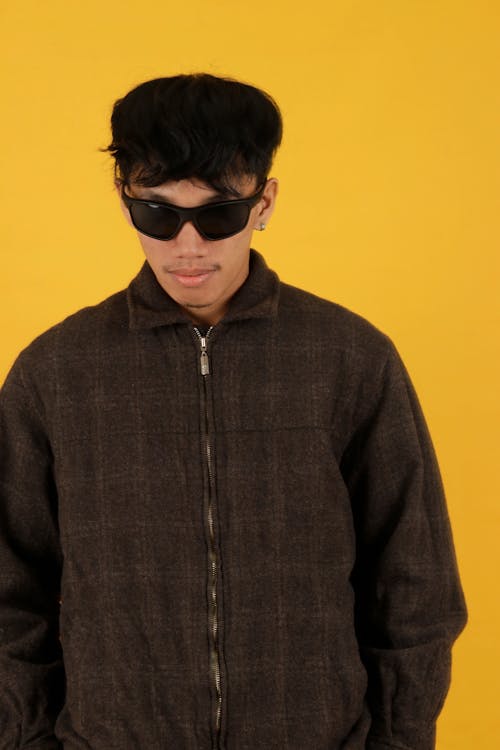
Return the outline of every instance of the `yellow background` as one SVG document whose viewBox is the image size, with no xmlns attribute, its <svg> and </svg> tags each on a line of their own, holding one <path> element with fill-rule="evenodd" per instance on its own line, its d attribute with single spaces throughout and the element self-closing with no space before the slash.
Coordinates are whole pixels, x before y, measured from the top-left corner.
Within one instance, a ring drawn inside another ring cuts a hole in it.
<svg viewBox="0 0 500 750">
<path fill-rule="evenodd" d="M 438 725 L 438 750 L 488 750 L 499 745 L 499 686 L 499 462 L 497 436 L 499 417 L 498 203 L 499 199 L 499 75 L 500 5 L 497 0 L 329 0 L 287 1 L 194 0 L 190 2 L 93 0 L 26 0 L 1 4 L 0 17 L 2 171 L 1 175 L 0 382 L 19 350 L 37 334 L 79 307 L 96 302 L 128 283 L 143 261 L 137 240 L 120 213 L 113 190 L 110 161 L 97 149 L 108 144 L 108 121 L 113 101 L 145 78 L 202 70 L 240 78 L 267 89 L 281 104 L 285 122 L 284 142 L 273 173 L 282 180 L 279 205 L 266 233 L 254 235 L 255 244 L 284 280 L 335 300 L 364 315 L 393 338 L 410 371 L 429 423 L 444 476 L 460 566 L 470 612 L 470 623 L 455 647 L 452 689 Z"/>
</svg>

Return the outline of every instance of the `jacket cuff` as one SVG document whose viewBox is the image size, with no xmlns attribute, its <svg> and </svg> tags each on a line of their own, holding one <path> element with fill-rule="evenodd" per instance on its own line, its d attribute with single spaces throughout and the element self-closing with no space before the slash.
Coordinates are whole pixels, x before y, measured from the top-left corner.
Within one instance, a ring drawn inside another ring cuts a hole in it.
<svg viewBox="0 0 500 750">
<path fill-rule="evenodd" d="M 372 738 L 368 737 L 366 743 L 365 750 L 435 750 L 435 743 L 434 739 L 429 741 L 417 742 L 419 743 L 411 746 L 391 741 L 385 740 L 381 738 Z"/>
</svg>

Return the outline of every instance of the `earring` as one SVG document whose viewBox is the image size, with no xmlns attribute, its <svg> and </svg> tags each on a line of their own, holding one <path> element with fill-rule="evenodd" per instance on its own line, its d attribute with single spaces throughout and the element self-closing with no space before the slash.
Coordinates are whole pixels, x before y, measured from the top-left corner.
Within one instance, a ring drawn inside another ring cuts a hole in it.
<svg viewBox="0 0 500 750">
<path fill-rule="evenodd" d="M 264 231 L 266 227 L 266 224 L 264 223 L 260 223 L 259 230 L 260 231 Z"/>
</svg>

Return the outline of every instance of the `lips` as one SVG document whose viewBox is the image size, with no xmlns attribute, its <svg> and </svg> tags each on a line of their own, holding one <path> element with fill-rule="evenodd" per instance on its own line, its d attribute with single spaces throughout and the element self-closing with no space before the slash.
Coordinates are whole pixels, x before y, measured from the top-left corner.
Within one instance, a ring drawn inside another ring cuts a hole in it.
<svg viewBox="0 0 500 750">
<path fill-rule="evenodd" d="M 213 269 L 185 269 L 181 268 L 170 272 L 172 276 L 177 282 L 186 287 L 192 287 L 199 286 L 209 279 L 213 272 Z"/>
</svg>

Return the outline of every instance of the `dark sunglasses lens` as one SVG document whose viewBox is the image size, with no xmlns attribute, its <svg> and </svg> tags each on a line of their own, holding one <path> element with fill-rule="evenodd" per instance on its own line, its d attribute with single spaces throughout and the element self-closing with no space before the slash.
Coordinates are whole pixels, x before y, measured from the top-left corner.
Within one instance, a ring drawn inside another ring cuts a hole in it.
<svg viewBox="0 0 500 750">
<path fill-rule="evenodd" d="M 201 231 L 210 239 L 221 239 L 230 236 L 239 232 L 245 227 L 248 221 L 250 210 L 248 206 L 240 204 L 236 205 L 228 204 L 224 206 L 209 206 L 198 213 L 197 219 L 197 223 Z"/>
<path fill-rule="evenodd" d="M 131 205 L 130 210 L 131 215 L 134 225 L 137 229 L 145 234 L 161 239 L 167 239 L 174 235 L 179 225 L 179 219 L 177 214 L 172 210 L 166 207 L 152 204 L 135 203 Z"/>
</svg>

